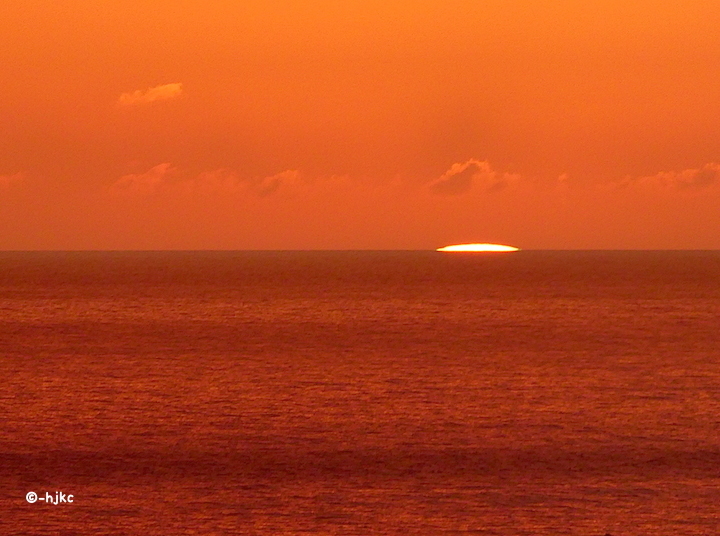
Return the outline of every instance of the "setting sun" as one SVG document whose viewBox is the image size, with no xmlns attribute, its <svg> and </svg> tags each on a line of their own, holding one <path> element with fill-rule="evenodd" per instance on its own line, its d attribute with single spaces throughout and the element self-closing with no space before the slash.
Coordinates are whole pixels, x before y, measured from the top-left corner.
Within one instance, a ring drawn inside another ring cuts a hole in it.
<svg viewBox="0 0 720 536">
<path fill-rule="evenodd" d="M 519 248 L 511 246 L 498 244 L 478 243 L 472 243 L 466 244 L 451 245 L 439 248 L 435 251 L 444 252 L 508 252 L 519 251 Z"/>
</svg>

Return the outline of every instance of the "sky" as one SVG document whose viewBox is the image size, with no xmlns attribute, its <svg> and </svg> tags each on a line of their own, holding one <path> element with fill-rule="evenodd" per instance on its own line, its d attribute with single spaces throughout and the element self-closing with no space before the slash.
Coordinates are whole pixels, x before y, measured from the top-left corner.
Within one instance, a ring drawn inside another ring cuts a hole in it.
<svg viewBox="0 0 720 536">
<path fill-rule="evenodd" d="M 623 0 L 442 0 L 246 1 L 144 0 L 25 0 L 4 5 L 0 26 L 0 250 L 307 249 L 429 249 L 460 242 L 506 243 L 525 249 L 719 249 L 720 238 L 720 3 L 707 1 Z"/>
</svg>

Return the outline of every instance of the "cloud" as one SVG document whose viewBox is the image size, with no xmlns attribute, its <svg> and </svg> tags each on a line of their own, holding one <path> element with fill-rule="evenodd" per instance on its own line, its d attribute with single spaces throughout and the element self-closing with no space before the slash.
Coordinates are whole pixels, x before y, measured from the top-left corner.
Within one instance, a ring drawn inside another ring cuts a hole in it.
<svg viewBox="0 0 720 536">
<path fill-rule="evenodd" d="M 240 192 L 246 188 L 246 181 L 243 181 L 234 171 L 223 168 L 215 170 L 202 172 L 196 177 L 182 182 L 181 185 L 184 190 L 190 193 L 205 194 L 232 194 Z"/>
<path fill-rule="evenodd" d="M 24 180 L 25 176 L 24 172 L 16 172 L 18 173 L 4 175 L 0 175 L 0 188 L 8 188 Z"/>
<path fill-rule="evenodd" d="M 702 168 L 692 169 L 687 169 L 680 171 L 663 171 L 653 176 L 649 176 L 640 178 L 641 183 L 659 184 L 668 187 L 682 190 L 691 189 L 702 189 L 714 186 L 720 184 L 720 164 L 714 163 L 707 163 Z"/>
<path fill-rule="evenodd" d="M 254 189 L 259 196 L 267 196 L 275 193 L 281 189 L 287 189 L 300 183 L 300 173 L 296 170 L 287 170 L 280 173 L 270 176 L 265 177 L 256 184 Z"/>
<path fill-rule="evenodd" d="M 188 191 L 206 194 L 214 193 L 219 194 L 232 194 L 244 192 L 263 197 L 272 195 L 300 184 L 300 173 L 296 170 L 288 170 L 269 176 L 257 178 L 241 177 L 234 171 L 222 168 L 212 171 L 203 172 L 196 177 L 183 183 L 183 187 Z"/>
<path fill-rule="evenodd" d="M 123 93 L 118 100 L 118 104 L 124 106 L 131 106 L 148 104 L 160 100 L 167 100 L 181 95 L 183 91 L 181 83 L 170 83 L 149 88 L 145 91 L 137 90 L 133 92 Z"/>
<path fill-rule="evenodd" d="M 141 174 L 129 174 L 121 177 L 111 186 L 110 190 L 115 193 L 150 194 L 154 192 L 166 181 L 173 170 L 170 163 L 162 163 Z"/>
<path fill-rule="evenodd" d="M 463 163 L 455 163 L 437 179 L 428 184 L 428 188 L 434 193 L 442 195 L 460 195 L 469 191 L 475 185 L 479 185 L 485 192 L 492 192 L 501 190 L 520 179 L 519 175 L 494 171 L 488 162 L 471 159 Z"/>
<path fill-rule="evenodd" d="M 720 187 L 720 164 L 714 163 L 708 163 L 698 168 L 690 168 L 679 171 L 662 171 L 653 175 L 641 176 L 627 176 L 622 179 L 606 183 L 602 189 L 611 190 L 641 189 L 651 191 L 674 191 L 691 193 Z"/>
</svg>

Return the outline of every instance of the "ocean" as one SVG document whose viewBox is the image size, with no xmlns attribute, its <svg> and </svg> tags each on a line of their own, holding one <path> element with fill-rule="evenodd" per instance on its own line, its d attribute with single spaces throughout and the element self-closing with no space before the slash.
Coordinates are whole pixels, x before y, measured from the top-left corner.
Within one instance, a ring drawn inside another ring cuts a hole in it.
<svg viewBox="0 0 720 536">
<path fill-rule="evenodd" d="M 720 531 L 720 251 L 524 251 L 501 254 L 345 251 L 341 252 L 3 252 L 0 262 L 0 535 L 559 535 L 717 535 Z"/>
</svg>

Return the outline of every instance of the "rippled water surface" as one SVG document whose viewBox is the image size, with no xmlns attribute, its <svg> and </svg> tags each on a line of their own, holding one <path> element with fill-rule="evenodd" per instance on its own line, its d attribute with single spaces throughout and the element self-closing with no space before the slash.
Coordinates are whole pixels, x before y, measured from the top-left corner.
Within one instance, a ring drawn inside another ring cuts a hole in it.
<svg viewBox="0 0 720 536">
<path fill-rule="evenodd" d="M 720 515 L 720 252 L 525 252 L 509 254 L 442 254 L 431 252 L 53 253 L 0 253 L 0 533 L 51 535 L 393 534 L 584 535 L 718 535 Z M 27 503 L 28 491 L 73 494 L 73 504 Z"/>
</svg>

